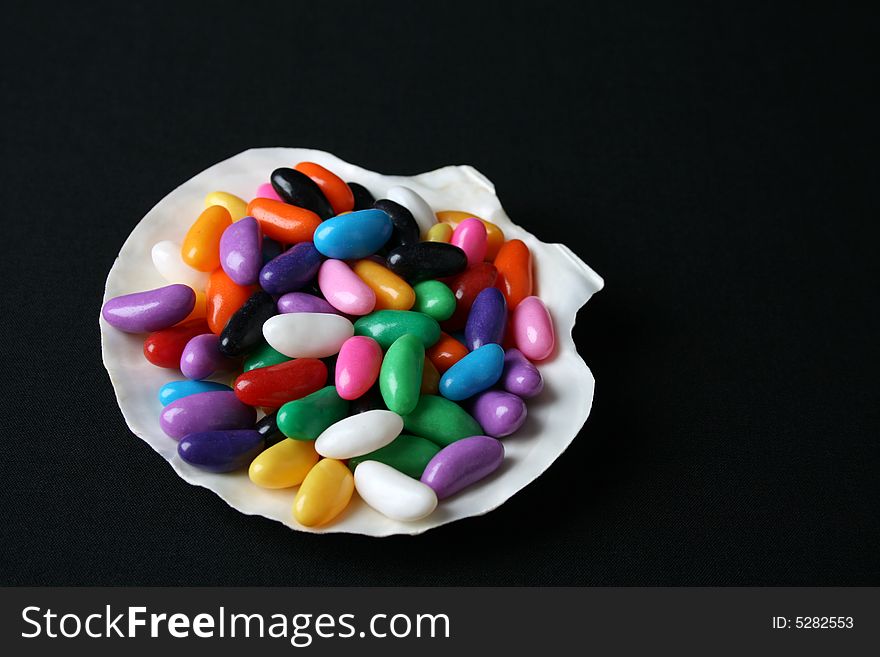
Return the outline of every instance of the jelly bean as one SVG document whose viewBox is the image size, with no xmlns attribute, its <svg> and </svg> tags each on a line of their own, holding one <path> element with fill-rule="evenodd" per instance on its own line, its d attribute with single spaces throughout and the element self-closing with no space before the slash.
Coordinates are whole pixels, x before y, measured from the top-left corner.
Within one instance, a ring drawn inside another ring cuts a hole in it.
<svg viewBox="0 0 880 657">
<path fill-rule="evenodd" d="M 381 348 L 377 342 L 371 338 L 363 336 L 354 336 L 344 342 L 339 352 L 335 368 L 335 386 L 340 397 L 347 400 L 357 399 L 363 395 L 371 388 L 378 378 L 383 356 Z"/>
<path fill-rule="evenodd" d="M 215 191 L 207 194 L 205 198 L 205 207 L 218 206 L 222 206 L 228 211 L 233 222 L 236 222 L 247 216 L 247 202 L 237 196 L 227 192 L 219 191 Z"/>
<path fill-rule="evenodd" d="M 248 472 L 250 480 L 258 486 L 269 489 L 281 489 L 299 485 L 319 459 L 313 443 L 309 441 L 284 440 L 266 449 L 251 462 Z"/>
<path fill-rule="evenodd" d="M 459 211 L 443 211 L 435 213 L 439 222 L 448 224 L 454 228 L 460 223 L 468 218 L 475 218 L 480 219 L 486 228 L 487 232 L 487 249 L 485 258 L 490 261 L 494 259 L 503 244 L 505 240 L 502 230 L 495 224 L 480 218 L 473 214 Z"/>
<path fill-rule="evenodd" d="M 277 412 L 265 415 L 262 419 L 258 421 L 254 428 L 257 431 L 263 436 L 265 443 L 267 447 L 274 445 L 283 440 L 286 442 L 287 438 L 279 429 L 277 423 Z"/>
<path fill-rule="evenodd" d="M 252 217 L 246 217 L 231 225 L 223 232 L 219 243 L 220 265 L 232 281 L 240 285 L 251 285 L 257 283 L 259 272 L 262 265 L 262 238 L 259 223 Z"/>
<path fill-rule="evenodd" d="M 210 381 L 192 380 L 181 380 L 167 383 L 159 390 L 158 397 L 161 404 L 165 406 L 176 400 L 193 394 L 197 394 L 202 392 L 221 391 L 232 391 L 229 386 L 219 383 Z"/>
<path fill-rule="evenodd" d="M 426 236 L 431 228 L 437 224 L 437 220 L 431 208 L 420 195 L 409 188 L 402 186 L 394 186 L 389 189 L 386 194 L 386 198 L 397 203 L 407 209 L 412 215 L 418 226 L 419 230 L 421 236 Z"/>
<path fill-rule="evenodd" d="M 450 288 L 440 281 L 432 280 L 427 280 L 416 284 L 413 288 L 415 297 L 413 310 L 426 314 L 439 322 L 449 319 L 455 311 L 456 305 L 456 299 Z"/>
<path fill-rule="evenodd" d="M 373 290 L 342 260 L 328 259 L 322 264 L 318 273 L 318 281 L 319 287 L 326 300 L 337 309 L 345 314 L 358 316 L 367 314 L 373 311 L 376 303 L 376 296 Z"/>
<path fill-rule="evenodd" d="M 178 455 L 186 462 L 200 469 L 217 473 L 230 472 L 247 466 L 264 448 L 263 437 L 253 429 L 249 430 L 217 430 L 193 433 L 184 437 L 178 444 Z"/>
<path fill-rule="evenodd" d="M 362 455 L 388 445 L 392 441 L 400 434 L 403 428 L 403 421 L 399 415 L 389 410 L 372 410 L 345 418 L 333 424 L 320 434 L 315 442 L 315 449 L 322 456 L 329 458 L 346 459 Z"/>
<path fill-rule="evenodd" d="M 319 526 L 327 523 L 334 519 L 347 507 L 354 491 L 354 479 L 350 470 L 342 462 L 332 459 L 322 459 L 309 471 L 298 490 L 294 501 L 293 514 L 296 520 L 304 526 Z"/>
<path fill-rule="evenodd" d="M 543 390 L 544 384 L 543 379 L 538 369 L 516 348 L 505 350 L 504 368 L 500 382 L 501 386 L 507 391 L 523 398 L 529 398 L 537 396 Z"/>
<path fill-rule="evenodd" d="M 499 345 L 504 337 L 504 333 L 507 323 L 507 310 L 505 298 L 498 288 L 486 288 L 478 294 L 471 308 L 465 329 L 465 343 L 468 348 L 473 351 L 486 344 L 494 343 Z"/>
<path fill-rule="evenodd" d="M 220 335 L 219 348 L 221 353 L 229 357 L 236 357 L 244 354 L 258 346 L 262 341 L 262 326 L 267 320 L 276 314 L 276 305 L 274 299 L 264 291 L 257 291 L 232 315 Z"/>
<path fill-rule="evenodd" d="M 482 430 L 476 420 L 457 404 L 441 396 L 429 395 L 422 395 L 414 411 L 403 417 L 405 430 L 409 432 L 430 440 L 439 445 L 444 446 L 466 437 L 480 434 Z"/>
<path fill-rule="evenodd" d="M 273 171 L 270 177 L 271 184 L 281 200 L 287 203 L 310 210 L 319 216 L 323 220 L 335 215 L 333 209 L 318 185 L 304 173 L 288 168 L 280 168 Z"/>
<path fill-rule="evenodd" d="M 327 370 L 326 365 L 318 359 L 302 358 L 265 367 L 253 369 L 238 376 L 232 385 L 238 400 L 250 406 L 276 409 L 288 402 L 302 398 L 315 392 L 322 388 L 326 382 Z"/>
<path fill-rule="evenodd" d="M 174 284 L 151 290 L 118 296 L 108 300 L 102 308 L 102 316 L 107 323 L 119 330 L 130 333 L 139 333 L 156 331 L 170 327 L 185 319 L 195 307 L 196 294 L 190 287 L 180 284 Z"/>
<path fill-rule="evenodd" d="M 456 307 L 454 313 L 443 325 L 444 330 L 457 330 L 464 327 L 472 305 L 478 294 L 486 288 L 494 286 L 497 276 L 497 269 L 491 263 L 482 263 L 468 267 L 465 272 L 450 280 L 448 284 L 456 299 Z"/>
<path fill-rule="evenodd" d="M 196 270 L 184 262 L 181 255 L 181 244 L 168 240 L 156 243 L 151 250 L 152 262 L 159 273 L 167 282 L 184 284 L 196 290 L 204 289 L 208 278 L 207 273 Z"/>
<path fill-rule="evenodd" d="M 401 434 L 386 446 L 358 457 L 351 458 L 348 462 L 348 466 L 352 471 L 363 461 L 377 461 L 385 464 L 417 480 L 421 476 L 430 460 L 439 452 L 440 447 L 428 440 L 415 435 Z"/>
<path fill-rule="evenodd" d="M 323 258 L 311 242 L 302 242 L 295 245 L 263 266 L 259 274 L 259 281 L 261 286 L 265 291 L 275 295 L 281 295 L 301 289 L 315 277 L 321 265 Z"/>
<path fill-rule="evenodd" d="M 271 199 L 263 198 L 255 198 L 248 205 L 247 211 L 249 215 L 255 217 L 260 224 L 263 234 L 273 239 L 286 244 L 294 244 L 312 240 L 316 229 L 321 223 L 320 217 L 309 210 Z"/>
<path fill-rule="evenodd" d="M 555 334 L 552 320 L 548 310 L 542 300 L 535 296 L 530 296 L 521 301 L 514 312 L 511 321 L 517 348 L 529 359 L 535 361 L 543 360 L 550 356 L 555 346 Z"/>
<path fill-rule="evenodd" d="M 283 295 L 278 299 L 277 306 L 279 313 L 321 313 L 338 314 L 337 308 L 335 308 L 324 299 L 305 292 L 293 292 Z"/>
<path fill-rule="evenodd" d="M 369 209 L 354 212 L 327 220 L 318 227 L 314 234 L 314 243 L 319 252 L 330 258 L 341 259 L 356 259 L 366 257 L 374 253 L 387 242 L 392 232 L 392 222 L 387 214 L 377 209 Z"/>
<path fill-rule="evenodd" d="M 189 379 L 200 380 L 208 377 L 219 371 L 231 368 L 235 364 L 219 351 L 219 337 L 211 333 L 194 336 L 187 344 L 183 351 L 179 365 L 183 375 Z"/>
<path fill-rule="evenodd" d="M 398 247 L 389 253 L 386 261 L 389 268 L 398 275 L 410 282 L 416 282 L 424 280 L 452 276 L 463 272 L 467 266 L 467 256 L 461 249 L 453 245 L 440 242 L 422 242 L 415 244 Z"/>
<path fill-rule="evenodd" d="M 206 319 L 211 331 L 219 335 L 235 312 L 244 305 L 256 289 L 256 286 L 241 286 L 232 281 L 222 269 L 218 268 L 210 275 L 206 289 L 207 307 Z"/>
<path fill-rule="evenodd" d="M 343 343 L 354 334 L 354 328 L 348 319 L 339 315 L 319 313 L 285 313 L 271 318 L 263 325 L 263 334 L 267 342 L 276 350 L 292 358 L 310 357 L 323 358 L 338 353 Z"/>
<path fill-rule="evenodd" d="M 440 330 L 436 320 L 423 314 L 409 311 L 379 310 L 359 319 L 355 322 L 354 331 L 357 335 L 365 335 L 374 339 L 386 350 L 392 343 L 404 334 L 410 333 L 419 337 L 426 348 L 434 344 L 440 336 Z"/>
<path fill-rule="evenodd" d="M 205 209 L 192 225 L 184 238 L 181 248 L 181 255 L 184 262 L 188 265 L 200 271 L 209 272 L 220 266 L 220 252 L 219 248 L 221 236 L 228 226 L 233 223 L 229 211 L 218 204 Z"/>
<path fill-rule="evenodd" d="M 196 300 L 193 309 L 187 317 L 181 323 L 196 319 L 205 319 L 207 311 L 207 300 L 206 293 L 202 290 L 196 290 Z"/>
<path fill-rule="evenodd" d="M 409 310 L 415 301 L 415 293 L 408 283 L 381 264 L 369 259 L 363 259 L 357 261 L 353 266 L 353 270 L 373 291 L 376 298 L 375 309 Z"/>
<path fill-rule="evenodd" d="M 503 349 L 497 344 L 486 344 L 470 353 L 446 371 L 441 378 L 439 387 L 441 394 L 445 397 L 456 401 L 463 400 L 487 389 L 496 383 L 500 377 L 503 369 L 504 353 Z"/>
<path fill-rule="evenodd" d="M 390 217 L 393 227 L 392 233 L 387 243 L 389 249 L 401 246 L 418 243 L 420 230 L 411 212 L 405 207 L 389 199 L 380 199 L 374 203 L 374 207 L 384 212 Z"/>
<path fill-rule="evenodd" d="M 429 358 L 425 357 L 423 367 L 422 379 L 420 389 L 420 394 L 439 394 L 439 388 L 440 373 Z"/>
<path fill-rule="evenodd" d="M 483 262 L 486 254 L 487 244 L 487 235 L 485 226 L 479 219 L 473 218 L 468 218 L 461 222 L 455 227 L 450 243 L 460 248 L 466 253 L 469 266 Z"/>
<path fill-rule="evenodd" d="M 356 211 L 372 208 L 375 198 L 364 186 L 358 183 L 349 181 L 348 185 L 353 194 L 354 200 L 354 205 L 353 210 Z"/>
<path fill-rule="evenodd" d="M 456 363 L 466 356 L 469 352 L 466 346 L 445 332 L 441 332 L 439 339 L 431 348 L 427 350 L 426 354 L 437 370 L 441 374 L 445 372 Z"/>
<path fill-rule="evenodd" d="M 449 224 L 439 223 L 432 226 L 428 232 L 426 238 L 427 241 L 449 243 L 452 237 L 454 230 Z"/>
<path fill-rule="evenodd" d="M 421 481 L 433 489 L 439 499 L 444 499 L 458 492 L 489 475 L 499 468 L 504 458 L 504 445 L 494 438 L 482 435 L 476 435 L 456 442 L 443 448 L 429 463 L 421 477 Z"/>
<path fill-rule="evenodd" d="M 416 521 L 430 515 L 437 506 L 437 496 L 430 487 L 383 463 L 376 461 L 363 461 L 354 470 L 354 484 L 360 496 L 367 504 L 380 513 L 391 519 L 406 522 Z"/>
<path fill-rule="evenodd" d="M 497 390 L 489 390 L 477 395 L 471 407 L 471 413 L 480 424 L 487 435 L 498 438 L 510 435 L 519 429 L 525 421 L 527 416 L 527 409 L 523 399 L 511 393 Z"/>
<path fill-rule="evenodd" d="M 267 237 L 263 237 L 262 241 L 261 256 L 261 263 L 264 265 L 284 252 L 283 246 L 277 241 Z"/>
<path fill-rule="evenodd" d="M 377 382 L 365 393 L 356 399 L 351 401 L 350 408 L 350 413 L 355 414 L 362 413 L 371 410 L 387 410 L 381 395 L 381 391 Z"/>
<path fill-rule="evenodd" d="M 289 361 L 290 357 L 284 355 L 279 352 L 266 343 L 262 342 L 248 354 L 244 361 L 243 370 L 245 372 L 260 368 L 267 367 Z"/>
<path fill-rule="evenodd" d="M 314 440 L 329 427 L 344 418 L 348 415 L 349 405 L 348 401 L 341 398 L 333 386 L 328 386 L 300 399 L 286 403 L 279 410 L 277 416 L 278 427 L 287 437 L 299 440 Z"/>
<path fill-rule="evenodd" d="M 320 165 L 313 162 L 300 162 L 293 168 L 307 176 L 317 184 L 331 205 L 335 214 L 351 211 L 354 207 L 354 199 L 353 192 L 345 182 L 335 174 Z"/>
<path fill-rule="evenodd" d="M 509 310 L 513 311 L 524 298 L 532 295 L 533 287 L 533 274 L 531 254 L 527 246 L 519 239 L 507 241 L 502 247 L 493 261 L 498 273 L 496 285 L 504 294 Z"/>
<path fill-rule="evenodd" d="M 191 433 L 230 429 L 251 429 L 256 421 L 256 413 L 254 409 L 240 402 L 233 392 L 219 391 L 212 391 L 194 394 L 181 398 L 165 406 L 160 417 L 160 426 L 166 434 L 177 440 Z"/>
<path fill-rule="evenodd" d="M 380 388 L 384 402 L 389 410 L 402 415 L 412 412 L 419 400 L 425 356 L 425 350 L 420 338 L 413 334 L 404 334 L 390 345 L 382 362 L 379 378 Z"/>
<path fill-rule="evenodd" d="M 188 342 L 195 336 L 211 332 L 203 318 L 188 321 L 175 326 L 151 333 L 145 340 L 143 346 L 143 353 L 148 362 L 159 367 L 174 369 L 179 368 L 183 352 Z"/>
</svg>

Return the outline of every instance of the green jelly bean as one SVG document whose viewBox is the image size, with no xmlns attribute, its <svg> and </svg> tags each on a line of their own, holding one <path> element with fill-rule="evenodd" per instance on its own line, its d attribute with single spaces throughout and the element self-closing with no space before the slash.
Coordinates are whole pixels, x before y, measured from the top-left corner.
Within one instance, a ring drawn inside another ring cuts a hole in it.
<svg viewBox="0 0 880 657">
<path fill-rule="evenodd" d="M 382 362 L 379 377 L 380 392 L 387 408 L 400 415 L 405 415 L 413 411 L 419 399 L 425 356 L 425 349 L 419 337 L 413 334 L 405 334 L 396 340 L 388 349 Z"/>
<path fill-rule="evenodd" d="M 333 424 L 343 419 L 348 415 L 349 407 L 349 402 L 338 396 L 335 386 L 327 386 L 303 398 L 286 403 L 279 409 L 276 418 L 278 428 L 287 437 L 299 440 L 314 440 L 324 431 Z"/>
<path fill-rule="evenodd" d="M 439 322 L 449 319 L 456 309 L 456 299 L 454 294 L 448 286 L 439 281 L 433 280 L 427 280 L 412 286 L 415 293 L 415 303 L 412 310 L 426 314 Z"/>
<path fill-rule="evenodd" d="M 264 342 L 252 351 L 246 358 L 243 365 L 244 372 L 259 368 L 267 367 L 285 362 L 292 359 L 272 348 L 268 343 Z"/>
<path fill-rule="evenodd" d="M 440 338 L 440 327 L 436 320 L 420 312 L 389 310 L 379 310 L 358 319 L 354 325 L 356 335 L 368 336 L 376 340 L 383 349 L 388 349 L 394 341 L 403 335 L 410 333 L 419 337 L 425 348 L 432 346 Z"/>
<path fill-rule="evenodd" d="M 405 430 L 428 439 L 441 446 L 445 446 L 463 438 L 482 434 L 483 430 L 477 422 L 467 412 L 454 402 L 443 397 L 432 395 L 422 395 L 414 410 L 403 417 Z"/>
<path fill-rule="evenodd" d="M 430 461 L 440 450 L 439 446 L 429 440 L 415 435 L 401 434 L 386 446 L 367 454 L 350 459 L 348 463 L 349 468 L 353 471 L 360 462 L 370 460 L 379 461 L 411 477 L 419 479 Z"/>
</svg>

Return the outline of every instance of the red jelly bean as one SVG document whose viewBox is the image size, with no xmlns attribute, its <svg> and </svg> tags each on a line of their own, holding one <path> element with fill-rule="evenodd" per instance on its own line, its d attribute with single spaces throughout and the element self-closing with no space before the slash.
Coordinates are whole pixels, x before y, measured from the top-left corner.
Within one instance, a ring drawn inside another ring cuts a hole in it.
<svg viewBox="0 0 880 657">
<path fill-rule="evenodd" d="M 210 329 L 204 319 L 196 319 L 181 323 L 172 327 L 150 333 L 144 341 L 143 350 L 145 358 L 151 363 L 159 367 L 174 369 L 179 369 L 182 354 L 186 345 L 192 338 L 203 334 L 210 333 Z"/>
<path fill-rule="evenodd" d="M 456 297 L 456 308 L 452 316 L 447 320 L 441 323 L 441 328 L 446 331 L 455 331 L 460 330 L 465 326 L 470 309 L 477 295 L 484 289 L 495 285 L 498 272 L 493 264 L 484 262 L 470 266 L 462 273 L 445 281 Z"/>
<path fill-rule="evenodd" d="M 243 403 L 251 406 L 277 409 L 287 402 L 299 399 L 315 392 L 324 387 L 327 377 L 327 367 L 322 361 L 312 358 L 301 358 L 266 367 L 253 369 L 240 375 L 235 381 L 233 387 L 236 396 Z"/>
<path fill-rule="evenodd" d="M 435 367 L 441 375 L 470 352 L 465 345 L 446 333 L 441 332 L 439 340 L 430 348 L 426 352 L 426 356 Z"/>
<path fill-rule="evenodd" d="M 508 311 L 512 312 L 523 299 L 533 294 L 533 283 L 532 260 L 528 247 L 519 239 L 507 241 L 500 249 L 494 261 L 498 274 L 496 286 L 503 294 L 507 302 Z"/>
</svg>

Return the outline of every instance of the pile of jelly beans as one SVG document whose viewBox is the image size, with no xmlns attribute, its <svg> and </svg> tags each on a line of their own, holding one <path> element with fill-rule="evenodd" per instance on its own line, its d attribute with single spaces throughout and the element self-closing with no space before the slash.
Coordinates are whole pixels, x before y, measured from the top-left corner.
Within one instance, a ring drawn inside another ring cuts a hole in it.
<svg viewBox="0 0 880 657">
<path fill-rule="evenodd" d="M 178 442 L 178 456 L 189 465 L 215 473 L 247 469 L 253 484 L 270 489 L 295 488 L 293 515 L 301 525 L 316 526 L 331 522 L 346 509 L 355 491 L 369 505 L 392 520 L 415 521 L 432 513 L 439 502 L 497 471 L 505 456 L 501 439 L 515 432 L 526 420 L 525 400 L 541 393 L 544 381 L 534 363 L 550 357 L 555 347 L 554 328 L 546 306 L 533 292 L 532 256 L 522 240 L 506 240 L 498 226 L 462 211 L 434 211 L 417 193 L 403 186 L 392 187 L 378 202 L 364 186 L 343 180 L 319 164 L 306 162 L 275 170 L 249 203 L 227 192 L 213 192 L 181 243 L 162 241 L 152 247 L 153 264 L 170 285 L 114 298 L 105 303 L 101 315 L 112 327 L 130 333 L 146 333 L 143 354 L 155 366 L 177 370 L 185 377 L 159 389 L 161 430 Z"/>
</svg>

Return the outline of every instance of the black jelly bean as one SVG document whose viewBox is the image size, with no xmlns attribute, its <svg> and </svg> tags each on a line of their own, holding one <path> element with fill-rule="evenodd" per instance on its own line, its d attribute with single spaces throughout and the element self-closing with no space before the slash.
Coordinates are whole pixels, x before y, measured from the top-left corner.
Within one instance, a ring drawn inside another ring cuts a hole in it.
<svg viewBox="0 0 880 657">
<path fill-rule="evenodd" d="M 354 415 L 366 412 L 372 410 L 388 410 L 384 402 L 378 381 L 365 393 L 360 397 L 351 401 L 349 406 L 350 414 Z"/>
<path fill-rule="evenodd" d="M 450 244 L 438 242 L 419 242 L 419 243 L 398 247 L 389 253 L 386 261 L 389 268 L 395 273 L 410 282 L 453 276 L 462 272 L 467 268 L 468 261 L 465 252 L 460 248 Z"/>
<path fill-rule="evenodd" d="M 376 198 L 361 184 L 354 182 L 348 182 L 347 184 L 353 193 L 354 201 L 354 211 L 372 208 Z"/>
<path fill-rule="evenodd" d="M 399 247 L 419 243 L 420 231 L 418 225 L 410 211 L 405 207 L 389 199 L 380 199 L 374 203 L 374 207 L 383 211 L 391 218 L 393 229 L 391 236 L 386 244 L 387 249 L 393 249 Z"/>
<path fill-rule="evenodd" d="M 253 428 L 263 436 L 267 448 L 287 438 L 279 429 L 277 423 L 277 413 L 273 413 L 262 418 Z"/>
<path fill-rule="evenodd" d="M 331 205 L 317 184 L 311 178 L 297 170 L 289 168 L 280 168 L 273 171 L 270 177 L 270 181 L 274 189 L 284 202 L 312 211 L 323 220 L 330 218 L 335 214 Z"/>
<path fill-rule="evenodd" d="M 258 345 L 263 340 L 262 329 L 263 325 L 266 321 L 277 313 L 276 304 L 272 296 L 261 290 L 254 293 L 232 316 L 220 335 L 219 349 L 222 354 L 231 357 L 241 356 Z"/>
<path fill-rule="evenodd" d="M 265 236 L 262 241 L 262 261 L 264 265 L 279 255 L 284 252 L 283 246 L 278 242 Z"/>
</svg>

